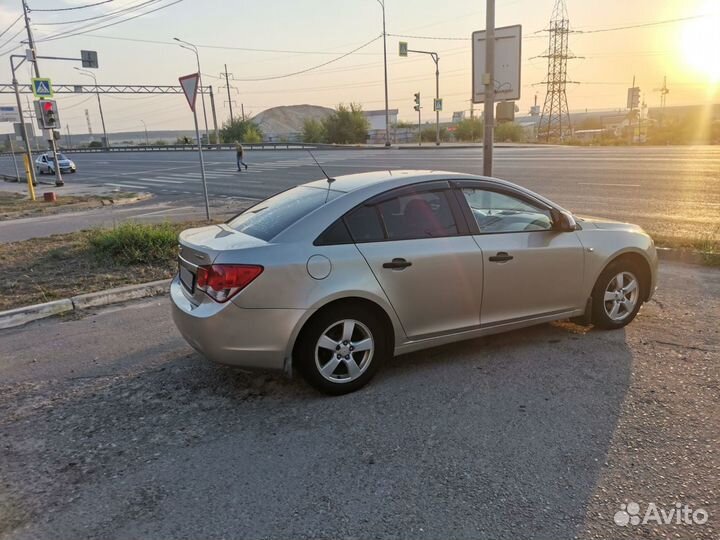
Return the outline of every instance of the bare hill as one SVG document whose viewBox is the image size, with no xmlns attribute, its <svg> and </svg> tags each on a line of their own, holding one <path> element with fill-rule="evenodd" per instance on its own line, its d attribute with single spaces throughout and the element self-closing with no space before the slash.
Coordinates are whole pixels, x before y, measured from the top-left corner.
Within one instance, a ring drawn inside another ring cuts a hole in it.
<svg viewBox="0 0 720 540">
<path fill-rule="evenodd" d="M 330 114 L 333 110 L 326 107 L 305 104 L 303 105 L 280 106 L 267 109 L 258 114 L 254 117 L 254 121 L 260 126 L 265 136 L 279 136 L 298 133 L 302 131 L 303 123 L 305 120 L 310 118 L 320 120 Z"/>
</svg>

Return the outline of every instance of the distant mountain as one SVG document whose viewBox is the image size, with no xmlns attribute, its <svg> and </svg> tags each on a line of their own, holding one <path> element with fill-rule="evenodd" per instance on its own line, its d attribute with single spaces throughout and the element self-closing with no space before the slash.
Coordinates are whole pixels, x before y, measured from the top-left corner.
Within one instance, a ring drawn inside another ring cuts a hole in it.
<svg viewBox="0 0 720 540">
<path fill-rule="evenodd" d="M 306 119 L 311 119 L 321 120 L 334 111 L 326 107 L 304 104 L 306 105 L 279 106 L 264 110 L 253 117 L 253 119 L 261 128 L 266 137 L 280 137 L 300 133 L 302 130 L 303 124 Z"/>
</svg>

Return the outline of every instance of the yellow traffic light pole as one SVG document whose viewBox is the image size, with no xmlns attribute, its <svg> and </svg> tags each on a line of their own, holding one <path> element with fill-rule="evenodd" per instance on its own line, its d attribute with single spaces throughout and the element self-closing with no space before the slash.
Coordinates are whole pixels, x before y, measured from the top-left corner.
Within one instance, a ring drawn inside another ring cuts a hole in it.
<svg viewBox="0 0 720 540">
<path fill-rule="evenodd" d="M 32 165 L 29 158 L 27 154 L 23 154 L 23 158 L 28 186 L 28 190 L 31 200 L 34 201 L 36 200 L 36 196 L 35 192 L 31 173 L 32 169 Z"/>
</svg>

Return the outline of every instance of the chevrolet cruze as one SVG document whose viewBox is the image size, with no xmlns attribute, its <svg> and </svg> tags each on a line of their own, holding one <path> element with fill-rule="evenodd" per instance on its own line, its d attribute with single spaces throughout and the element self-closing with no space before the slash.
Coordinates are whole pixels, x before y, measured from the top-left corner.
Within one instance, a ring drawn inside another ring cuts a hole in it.
<svg viewBox="0 0 720 540">
<path fill-rule="evenodd" d="M 380 171 L 319 180 L 289 189 L 253 206 L 226 223 L 187 230 L 180 234 L 179 272 L 170 286 L 174 321 L 187 342 L 212 361 L 241 367 L 298 370 L 311 385 L 326 393 L 341 395 L 364 386 L 389 356 L 570 317 L 609 330 L 628 325 L 655 290 L 657 257 L 652 239 L 637 225 L 577 217 L 545 198 L 515 184 L 492 178 L 438 171 Z"/>
</svg>

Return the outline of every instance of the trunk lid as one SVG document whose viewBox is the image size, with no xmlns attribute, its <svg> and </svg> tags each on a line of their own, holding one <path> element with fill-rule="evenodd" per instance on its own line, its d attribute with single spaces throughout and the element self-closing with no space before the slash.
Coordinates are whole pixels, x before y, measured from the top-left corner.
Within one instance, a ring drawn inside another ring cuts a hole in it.
<svg viewBox="0 0 720 540">
<path fill-rule="evenodd" d="M 221 252 L 262 246 L 267 244 L 267 242 L 249 235 L 236 231 L 224 224 L 220 224 L 184 230 L 179 234 L 179 244 L 178 269 L 180 276 L 180 280 L 189 295 L 195 303 L 201 303 L 205 294 L 195 288 L 195 283 L 198 266 L 204 266 L 211 265 Z"/>
</svg>

